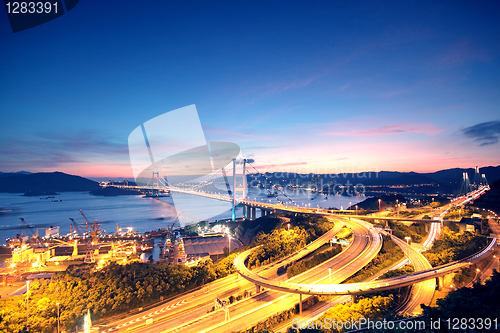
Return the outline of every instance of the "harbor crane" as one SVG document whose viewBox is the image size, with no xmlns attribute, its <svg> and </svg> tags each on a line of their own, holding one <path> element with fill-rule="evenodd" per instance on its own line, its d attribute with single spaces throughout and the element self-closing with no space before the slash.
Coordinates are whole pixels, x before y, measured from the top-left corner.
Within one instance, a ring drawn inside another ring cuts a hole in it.
<svg viewBox="0 0 500 333">
<path fill-rule="evenodd" d="M 85 215 L 81 209 L 80 211 L 81 215 L 82 215 L 86 222 L 86 234 L 88 234 L 88 229 L 90 224 L 92 230 L 90 233 L 90 238 L 86 238 L 86 253 L 84 261 L 86 263 L 94 263 L 95 259 L 94 255 L 99 252 L 99 247 L 98 243 L 97 236 L 100 232 L 101 227 L 97 220 L 95 222 L 91 223 Z M 81 231 L 76 222 L 71 218 L 72 221 L 79 234 L 83 236 Z"/>
<path fill-rule="evenodd" d="M 24 228 L 25 229 L 26 229 L 30 237 L 30 239 L 34 239 L 36 243 L 37 247 L 42 248 L 40 247 L 44 247 L 38 236 L 38 233 L 33 233 L 32 231 L 24 219 L 25 218 L 19 218 L 21 221 Z"/>
</svg>

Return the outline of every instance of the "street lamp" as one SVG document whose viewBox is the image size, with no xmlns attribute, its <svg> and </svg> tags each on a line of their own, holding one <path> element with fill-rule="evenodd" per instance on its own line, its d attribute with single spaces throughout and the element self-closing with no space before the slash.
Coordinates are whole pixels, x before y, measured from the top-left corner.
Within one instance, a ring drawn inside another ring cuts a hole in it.
<svg viewBox="0 0 500 333">
<path fill-rule="evenodd" d="M 357 215 L 358 205 L 355 206 L 356 211 L 356 215 Z"/>
<path fill-rule="evenodd" d="M 332 286 L 331 281 L 331 274 L 332 268 L 330 267 L 328 268 L 329 272 L 329 276 L 330 292 L 330 306 L 331 308 L 332 299 L 332 295 L 331 290 Z"/>
<path fill-rule="evenodd" d="M 381 210 L 381 199 L 378 199 L 379 209 L 379 213 Z"/>
<path fill-rule="evenodd" d="M 57 332 L 59 333 L 60 331 L 60 323 L 59 308 L 60 303 L 56 303 L 57 307 Z"/>
<path fill-rule="evenodd" d="M 290 229 L 290 223 L 287 224 L 288 230 L 289 232 Z"/>
<path fill-rule="evenodd" d="M 406 235 L 405 239 L 407 242 L 408 245 L 409 243 L 409 242 L 411 239 L 411 237 L 407 236 Z"/>
<path fill-rule="evenodd" d="M 27 330 L 29 326 L 29 320 L 28 322 L 29 314 L 29 280 L 27 280 L 27 288 L 26 305 L 26 326 Z"/>
</svg>

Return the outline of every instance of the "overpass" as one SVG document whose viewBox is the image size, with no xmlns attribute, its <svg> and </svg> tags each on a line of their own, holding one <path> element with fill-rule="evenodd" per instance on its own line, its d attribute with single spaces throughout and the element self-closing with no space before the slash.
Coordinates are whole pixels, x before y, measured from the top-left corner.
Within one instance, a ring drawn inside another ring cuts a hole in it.
<svg viewBox="0 0 500 333">
<path fill-rule="evenodd" d="M 356 295 L 376 292 L 388 290 L 407 286 L 430 279 L 444 276 L 461 268 L 466 267 L 487 257 L 493 254 L 493 248 L 498 240 L 494 237 L 485 249 L 475 254 L 460 260 L 444 265 L 396 277 L 380 280 L 367 282 L 346 284 L 317 284 L 313 285 L 305 284 L 299 284 L 275 281 L 266 279 L 251 271 L 245 266 L 245 262 L 253 250 L 253 249 L 245 251 L 235 258 L 234 265 L 237 272 L 243 277 L 253 283 L 262 287 L 285 292 L 292 293 L 312 295 Z M 403 246 L 407 252 L 411 251 L 415 255 L 424 257 L 411 247 L 402 241 L 397 244 Z M 376 237 L 374 227 L 369 230 L 375 238 Z"/>
</svg>

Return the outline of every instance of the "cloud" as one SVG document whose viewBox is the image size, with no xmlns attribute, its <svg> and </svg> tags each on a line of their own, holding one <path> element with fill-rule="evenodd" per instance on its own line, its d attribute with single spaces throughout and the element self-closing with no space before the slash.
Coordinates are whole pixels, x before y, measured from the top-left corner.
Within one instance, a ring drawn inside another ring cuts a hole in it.
<svg viewBox="0 0 500 333">
<path fill-rule="evenodd" d="M 282 167 L 291 166 L 306 165 L 309 163 L 307 162 L 293 162 L 291 163 L 273 164 L 265 165 L 261 165 L 255 167 L 257 168 L 262 169 L 271 168 Z"/>
<path fill-rule="evenodd" d="M 346 84 L 337 89 L 337 91 L 343 91 L 349 88 L 351 85 L 349 82 L 348 84 Z"/>
<path fill-rule="evenodd" d="M 489 49 L 479 45 L 475 45 L 471 40 L 465 40 L 457 43 L 453 45 L 448 49 L 446 54 L 441 57 L 440 63 L 449 67 L 460 66 L 469 63 L 478 61 L 487 62 L 493 59 L 494 57 L 493 53 Z"/>
<path fill-rule="evenodd" d="M 320 135 L 348 136 L 371 136 L 394 135 L 410 133 L 416 133 L 435 134 L 440 132 L 444 129 L 428 124 L 400 124 L 398 125 L 392 125 L 382 126 L 377 128 L 367 129 L 355 129 L 331 131 L 325 132 Z"/>
<path fill-rule="evenodd" d="M 224 135 L 228 135 L 232 137 L 236 136 L 240 137 L 259 138 L 263 138 L 265 137 L 249 134 L 243 133 L 231 130 L 224 129 L 220 129 L 208 126 L 203 126 L 206 132 L 214 134 Z"/>
<path fill-rule="evenodd" d="M 325 74 L 320 74 L 322 75 L 310 76 L 304 78 L 292 79 L 284 79 L 272 81 L 264 84 L 259 84 L 248 88 L 241 93 L 238 97 L 250 96 L 257 100 L 268 97 L 291 90 L 300 89 L 305 87 L 316 81 Z"/>
<path fill-rule="evenodd" d="M 464 135 L 477 141 L 480 142 L 479 146 L 484 146 L 494 144 L 499 141 L 500 131 L 500 121 L 488 121 L 490 122 L 485 122 L 474 125 L 463 129 L 462 132 Z"/>
<path fill-rule="evenodd" d="M 390 98 L 397 95 L 408 92 L 412 91 L 412 89 L 406 88 L 404 89 L 395 90 L 379 94 L 379 98 Z"/>
<path fill-rule="evenodd" d="M 55 168 L 64 165 L 106 160 L 113 158 L 126 159 L 128 162 L 128 151 L 126 139 L 120 140 L 107 133 L 92 131 L 76 131 L 74 132 L 59 132 L 55 133 L 43 132 L 35 133 L 29 137 L 10 138 L 1 142 L 0 147 L 0 154 L 3 158 L 0 164 L 0 168 L 5 168 L 10 166 L 25 165 L 30 165 L 39 168 Z"/>
</svg>

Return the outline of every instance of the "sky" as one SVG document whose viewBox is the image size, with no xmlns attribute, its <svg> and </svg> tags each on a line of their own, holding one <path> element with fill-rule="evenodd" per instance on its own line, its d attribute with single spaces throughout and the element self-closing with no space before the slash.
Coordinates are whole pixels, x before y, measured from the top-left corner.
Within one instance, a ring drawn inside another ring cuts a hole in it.
<svg viewBox="0 0 500 333">
<path fill-rule="evenodd" d="M 500 3 L 496 1 L 386 1 L 158 1 L 82 1 L 70 11 L 55 20 L 27 30 L 12 33 L 5 9 L 0 15 L 0 171 L 63 172 L 89 177 L 133 177 L 129 155 L 128 137 L 138 126 L 166 112 L 195 104 L 207 142 L 227 141 L 239 144 L 243 156 L 254 159 L 259 171 L 331 173 L 373 171 L 400 171 L 431 172 L 449 168 L 500 165 Z"/>
</svg>

